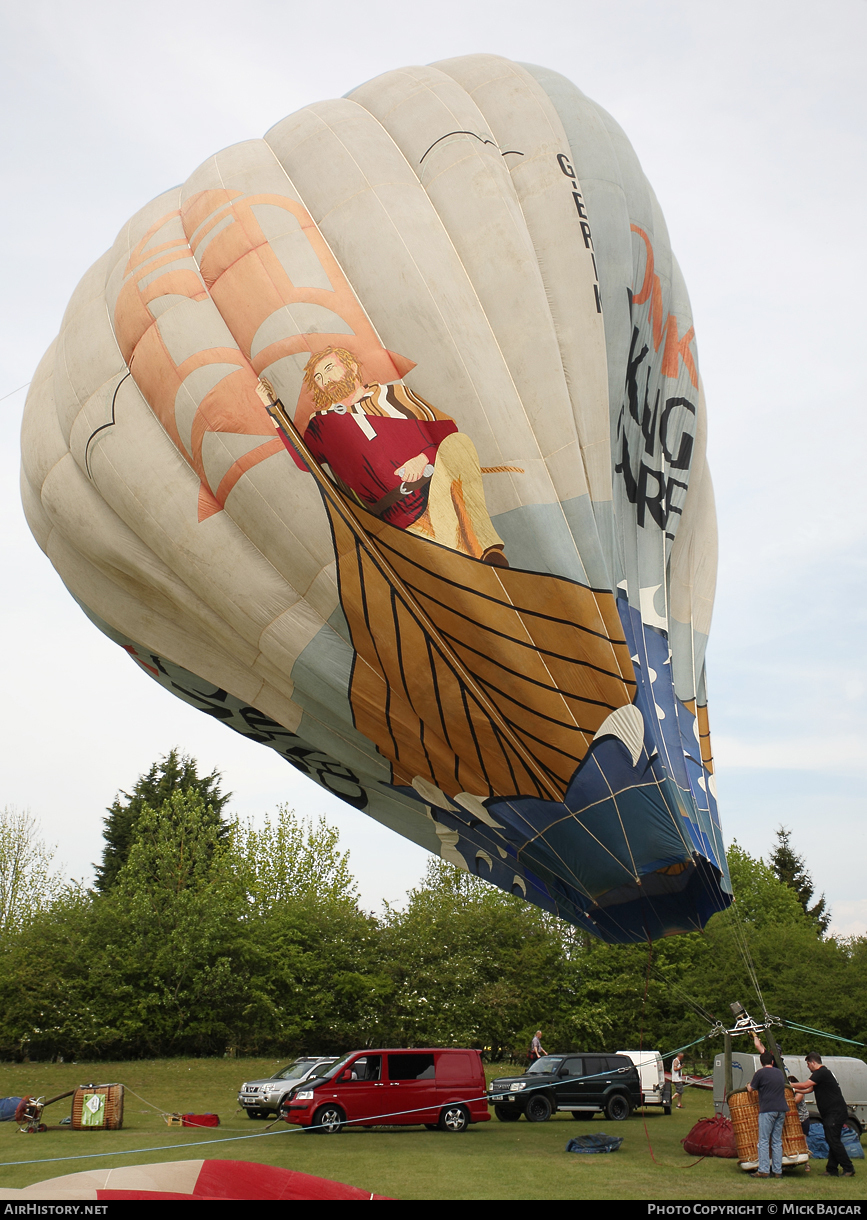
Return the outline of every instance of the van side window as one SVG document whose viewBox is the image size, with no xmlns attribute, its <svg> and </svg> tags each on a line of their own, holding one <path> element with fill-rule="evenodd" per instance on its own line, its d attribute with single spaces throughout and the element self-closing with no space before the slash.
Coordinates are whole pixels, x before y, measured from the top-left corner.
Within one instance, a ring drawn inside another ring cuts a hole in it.
<svg viewBox="0 0 867 1220">
<path fill-rule="evenodd" d="M 388 1059 L 389 1080 L 393 1081 L 434 1079 L 434 1054 L 411 1053 L 411 1054 L 389 1054 Z"/>
<path fill-rule="evenodd" d="M 452 1081 L 464 1083 L 481 1074 L 477 1055 L 475 1059 L 475 1065 L 470 1055 L 461 1053 L 441 1053 L 436 1063 L 436 1079 L 441 1083 Z"/>
<path fill-rule="evenodd" d="M 381 1055 L 368 1055 L 355 1060 L 351 1066 L 351 1079 L 362 1081 L 379 1081 L 381 1077 Z"/>
</svg>

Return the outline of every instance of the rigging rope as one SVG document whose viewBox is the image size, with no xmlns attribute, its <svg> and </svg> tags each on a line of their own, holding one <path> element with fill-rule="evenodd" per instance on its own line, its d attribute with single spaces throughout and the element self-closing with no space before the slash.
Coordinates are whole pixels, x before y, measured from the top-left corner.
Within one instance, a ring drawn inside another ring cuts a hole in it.
<svg viewBox="0 0 867 1220">
<path fill-rule="evenodd" d="M 651 973 L 656 981 L 660 982 L 667 989 L 675 992 L 687 1006 L 693 1008 L 694 1012 L 710 1025 L 715 1026 L 718 1022 L 718 1018 L 707 1009 L 697 1000 L 671 979 L 667 978 L 658 967 L 651 967 Z"/>
<path fill-rule="evenodd" d="M 652 964 L 652 955 L 653 949 L 652 940 L 648 939 L 648 957 L 645 975 L 645 981 L 641 1012 L 639 1047 L 639 1053 L 643 1058 L 643 1041 L 645 1009 Z M 658 1164 L 655 1157 L 652 1147 L 646 1121 L 646 1106 L 644 1102 L 644 1094 L 643 1081 L 639 1069 L 639 1078 L 642 1102 L 642 1120 L 649 1153 L 654 1164 Z"/>
<path fill-rule="evenodd" d="M 28 382 L 7 393 L 0 397 L 0 401 L 5 401 L 5 399 L 9 397 L 30 385 L 29 380 Z"/>
<path fill-rule="evenodd" d="M 837 1041 L 859 1046 L 867 1046 L 867 1043 L 843 1037 L 839 1035 L 815 1029 L 811 1027 L 782 1018 L 782 1024 L 784 1028 L 790 1028 L 797 1031 L 807 1033 Z"/>
<path fill-rule="evenodd" d="M 753 960 L 750 951 L 745 929 L 735 899 L 727 910 L 731 913 L 727 925 L 731 930 L 735 944 L 742 957 L 750 982 L 754 988 L 763 1013 L 768 1012 L 764 999 Z"/>
</svg>

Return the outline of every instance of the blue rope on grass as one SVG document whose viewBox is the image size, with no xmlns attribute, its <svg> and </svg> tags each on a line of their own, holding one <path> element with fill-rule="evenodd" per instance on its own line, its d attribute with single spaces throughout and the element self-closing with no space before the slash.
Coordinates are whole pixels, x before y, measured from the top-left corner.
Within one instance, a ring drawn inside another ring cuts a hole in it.
<svg viewBox="0 0 867 1220">
<path fill-rule="evenodd" d="M 132 1149 L 86 1154 L 77 1154 L 69 1156 L 34 1159 L 0 1163 L 0 1167 L 44 1163 L 125 1155 L 131 1156 L 139 1153 L 155 1151 L 178 1151 L 177 1146 L 163 1145 L 144 1148 Z M 183 1144 L 183 1149 L 225 1142 L 235 1142 L 245 1140 L 261 1138 L 271 1135 L 297 1134 L 298 1130 L 281 1130 L 265 1132 L 260 1132 L 247 1136 L 222 1137 L 203 1141 L 197 1141 Z"/>
</svg>

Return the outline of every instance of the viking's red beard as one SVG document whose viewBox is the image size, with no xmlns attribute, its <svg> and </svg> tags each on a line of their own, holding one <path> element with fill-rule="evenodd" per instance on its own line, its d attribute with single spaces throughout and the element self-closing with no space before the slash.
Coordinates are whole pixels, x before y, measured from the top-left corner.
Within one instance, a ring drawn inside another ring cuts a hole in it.
<svg viewBox="0 0 867 1220">
<path fill-rule="evenodd" d="M 338 381 L 329 382 L 322 386 L 314 384 L 312 388 L 313 399 L 317 410 L 324 410 L 333 404 L 351 396 L 360 383 L 358 376 L 353 372 L 347 372 L 345 377 Z"/>
</svg>

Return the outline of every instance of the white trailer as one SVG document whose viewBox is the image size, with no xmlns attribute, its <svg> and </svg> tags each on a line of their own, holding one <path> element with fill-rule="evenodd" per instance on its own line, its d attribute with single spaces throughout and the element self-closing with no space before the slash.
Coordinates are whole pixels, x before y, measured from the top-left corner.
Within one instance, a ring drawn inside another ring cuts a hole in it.
<svg viewBox="0 0 867 1220">
<path fill-rule="evenodd" d="M 662 1106 L 665 1115 L 671 1114 L 671 1083 L 666 1081 L 663 1062 L 660 1052 L 653 1050 L 620 1050 L 615 1053 L 630 1057 L 638 1070 L 642 1090 L 643 1104 Z"/>
<path fill-rule="evenodd" d="M 850 1122 L 860 1134 L 867 1128 L 867 1063 L 858 1058 L 838 1056 L 823 1056 L 823 1065 L 829 1068 L 837 1079 L 846 1102 Z M 759 1054 L 732 1051 L 732 1089 L 745 1088 L 761 1065 Z M 725 1102 L 725 1056 L 721 1052 L 714 1058 L 713 1083 L 714 1107 L 716 1113 L 729 1117 L 729 1109 Z M 783 1055 L 783 1062 L 787 1078 L 790 1074 L 800 1081 L 809 1080 L 810 1073 L 803 1056 Z M 810 1116 L 818 1119 L 818 1111 L 812 1094 L 807 1094 L 806 1099 Z"/>
</svg>

